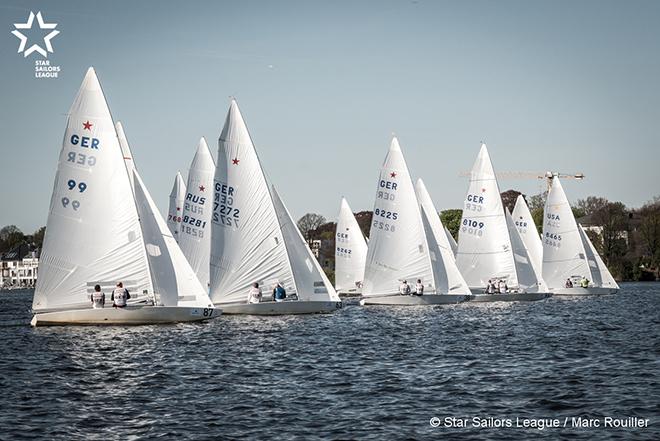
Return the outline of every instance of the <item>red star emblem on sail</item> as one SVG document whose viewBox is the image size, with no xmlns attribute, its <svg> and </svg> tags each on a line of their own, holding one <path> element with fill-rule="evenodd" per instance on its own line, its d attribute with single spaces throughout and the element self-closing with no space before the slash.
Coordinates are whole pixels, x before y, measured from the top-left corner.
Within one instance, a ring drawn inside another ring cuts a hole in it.
<svg viewBox="0 0 660 441">
<path fill-rule="evenodd" d="M 481 190 L 482 192 L 486 192 L 486 188 L 482 188 Z"/>
<path fill-rule="evenodd" d="M 397 176 L 396 172 L 391 172 L 390 175 L 392 178 L 396 178 L 396 174 Z"/>
<path fill-rule="evenodd" d="M 94 125 L 91 123 L 87 120 L 87 121 L 83 123 L 84 129 L 85 130 L 90 130 L 91 132 L 91 127 Z"/>
<path fill-rule="evenodd" d="M 199 186 L 199 191 L 203 192 L 205 189 L 206 188 L 202 185 Z"/>
<path fill-rule="evenodd" d="M 239 165 L 237 164 L 241 161 L 237 158 L 233 158 L 235 159 L 232 159 L 232 164 L 235 165 Z"/>
</svg>

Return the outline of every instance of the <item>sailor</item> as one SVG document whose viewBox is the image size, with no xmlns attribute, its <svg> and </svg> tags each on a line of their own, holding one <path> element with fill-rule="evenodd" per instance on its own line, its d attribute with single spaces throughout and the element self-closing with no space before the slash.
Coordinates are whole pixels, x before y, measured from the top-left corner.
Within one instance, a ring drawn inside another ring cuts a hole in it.
<svg viewBox="0 0 660 441">
<path fill-rule="evenodd" d="M 286 292 L 283 286 L 278 282 L 276 286 L 273 291 L 273 296 L 275 301 L 278 302 L 283 302 L 286 297 Z"/>
<path fill-rule="evenodd" d="M 259 284 L 256 282 L 254 282 L 248 293 L 248 303 L 260 303 L 260 302 L 262 298 L 262 292 L 260 287 L 259 289 Z"/>
<path fill-rule="evenodd" d="M 105 301 L 105 294 L 101 292 L 101 288 L 98 284 L 94 286 L 94 291 L 90 297 L 91 297 L 91 302 L 94 309 L 100 309 L 104 307 Z"/>
<path fill-rule="evenodd" d="M 485 293 L 488 294 L 492 294 L 493 292 L 493 287 L 492 280 L 489 279 L 487 285 L 485 289 Z"/>
<path fill-rule="evenodd" d="M 499 293 L 503 293 L 502 294 L 507 292 L 507 288 L 508 288 L 505 281 L 501 279 L 500 279 L 498 283 L 498 287 Z"/>
<path fill-rule="evenodd" d="M 127 306 L 127 300 L 131 298 L 129 293 L 127 289 L 123 287 L 123 282 L 118 282 L 111 296 L 111 300 L 113 301 L 113 307 L 118 308 L 123 308 Z"/>
<path fill-rule="evenodd" d="M 411 291 L 411 289 L 406 280 L 403 280 L 399 288 L 399 291 L 401 295 L 409 295 Z"/>
<path fill-rule="evenodd" d="M 589 284 L 589 280 L 584 276 L 583 277 L 580 281 L 580 286 L 583 288 L 588 288 Z"/>
<path fill-rule="evenodd" d="M 573 288 L 573 284 L 570 278 L 567 278 L 566 282 L 565 283 L 565 288 Z"/>
<path fill-rule="evenodd" d="M 424 289 L 424 285 L 422 284 L 421 279 L 418 279 L 415 288 L 415 295 L 420 296 L 424 295 L 423 294 Z"/>
</svg>

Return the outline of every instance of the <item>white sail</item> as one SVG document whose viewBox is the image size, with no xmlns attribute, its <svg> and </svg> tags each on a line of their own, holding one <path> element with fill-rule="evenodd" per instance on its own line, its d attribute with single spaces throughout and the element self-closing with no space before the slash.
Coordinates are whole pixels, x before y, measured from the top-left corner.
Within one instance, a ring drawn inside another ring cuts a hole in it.
<svg viewBox="0 0 660 441">
<path fill-rule="evenodd" d="M 184 201 L 186 193 L 186 185 L 179 171 L 177 172 L 172 189 L 170 194 L 167 221 L 167 225 L 174 238 L 178 241 L 180 227 L 182 219 L 182 214 L 184 206 Z"/>
<path fill-rule="evenodd" d="M 542 269 L 543 247 L 541 239 L 530 211 L 524 198 L 521 193 L 517 198 L 512 215 L 516 227 L 531 259 L 537 273 L 541 273 Z"/>
<path fill-rule="evenodd" d="M 232 100 L 222 133 L 219 138 L 218 161 L 214 183 L 214 198 L 212 224 L 213 237 L 211 249 L 211 298 L 216 303 L 243 302 L 251 285 L 256 282 L 269 291 L 275 283 L 280 282 L 288 291 L 293 289 L 293 274 L 267 183 L 254 146 L 236 101 Z"/>
<path fill-rule="evenodd" d="M 304 239 L 297 226 L 274 187 L 272 187 L 272 199 L 278 218 L 290 264 L 293 272 L 295 291 L 299 300 L 306 301 L 340 301 L 339 297 Z"/>
<path fill-rule="evenodd" d="M 597 266 L 591 268 L 592 275 L 595 279 L 591 282 L 598 283 L 595 281 L 599 280 L 600 286 L 619 289 L 619 285 L 616 282 L 592 243 L 582 225 L 578 224 L 583 244 L 588 255 L 591 254 Z M 588 263 L 591 267 L 591 262 Z"/>
<path fill-rule="evenodd" d="M 422 179 L 418 179 L 415 187 L 416 195 L 420 205 L 422 214 L 427 220 L 432 233 L 430 237 L 427 234 L 427 240 L 429 244 L 429 248 L 432 252 L 433 244 L 438 246 L 437 256 L 432 259 L 432 265 L 442 267 L 441 272 L 436 270 L 436 274 L 444 274 L 444 279 L 439 279 L 436 275 L 436 289 L 438 292 L 454 294 L 471 294 L 468 286 L 455 263 L 455 258 L 449 241 L 447 237 L 445 228 L 442 223 L 426 187 Z"/>
<path fill-rule="evenodd" d="M 213 182 L 215 171 L 215 164 L 205 139 L 201 138 L 189 170 L 183 211 L 178 240 L 180 247 L 203 286 L 209 288 L 209 260 L 211 244 L 211 219 L 213 204 Z"/>
<path fill-rule="evenodd" d="M 339 291 L 344 291 L 346 292 L 360 289 L 363 283 L 364 273 L 367 251 L 367 244 L 357 221 L 346 199 L 342 197 L 336 230 L 335 239 L 335 288 Z"/>
<path fill-rule="evenodd" d="M 210 307 L 212 304 L 206 290 L 199 281 L 195 273 L 180 249 L 137 171 L 133 169 L 135 188 L 135 195 L 153 282 L 157 302 L 166 306 L 191 306 Z"/>
<path fill-rule="evenodd" d="M 518 282 L 518 287 L 521 291 L 530 292 L 536 292 L 540 291 L 547 292 L 547 288 L 542 280 L 542 275 L 536 269 L 522 239 L 514 221 L 507 208 L 506 211 L 506 219 L 512 246 L 512 250 L 516 270 L 516 274 Z"/>
<path fill-rule="evenodd" d="M 458 250 L 456 257 L 458 268 L 471 288 L 483 288 L 491 278 L 504 279 L 511 288 L 518 288 L 518 283 L 507 223 L 496 178 L 486 145 L 482 144 L 477 158 L 472 168 L 469 187 L 466 197 L 459 231 Z"/>
<path fill-rule="evenodd" d="M 558 177 L 554 177 L 551 183 L 544 210 L 543 239 L 543 278 L 550 289 L 563 288 L 567 279 L 580 279 L 584 277 L 593 281 L 592 274 L 586 259 L 586 252 L 571 208 Z"/>
<path fill-rule="evenodd" d="M 39 276 L 33 302 L 33 311 L 87 307 L 93 286 L 99 284 L 107 294 L 119 280 L 133 293 L 153 292 L 137 211 L 117 135 L 108 107 L 94 70 L 90 68 L 70 109 L 51 200 L 46 233 L 40 259 Z"/>
<path fill-rule="evenodd" d="M 363 296 L 374 296 L 396 294 L 401 280 L 414 280 L 421 279 L 423 284 L 428 287 L 424 292 L 435 293 L 435 286 L 428 247 L 419 207 L 410 175 L 397 138 L 394 137 L 380 172 L 377 187 L 373 218 L 370 231 L 363 288 Z"/>
<path fill-rule="evenodd" d="M 454 256 L 455 257 L 458 250 L 458 245 L 456 241 L 447 227 L 445 225 L 444 229 L 447 239 L 448 243 L 449 243 L 452 250 L 452 252 Z"/>
</svg>

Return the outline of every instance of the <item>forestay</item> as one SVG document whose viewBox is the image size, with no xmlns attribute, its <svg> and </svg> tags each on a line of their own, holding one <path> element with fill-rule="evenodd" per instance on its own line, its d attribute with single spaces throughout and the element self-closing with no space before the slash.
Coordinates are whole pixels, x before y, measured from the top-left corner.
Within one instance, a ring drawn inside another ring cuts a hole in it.
<svg viewBox="0 0 660 441">
<path fill-rule="evenodd" d="M 179 171 L 177 172 L 169 198 L 169 204 L 167 220 L 167 225 L 174 238 L 178 241 L 180 227 L 182 219 L 182 214 L 184 205 L 184 201 L 186 193 L 186 185 Z"/>
<path fill-rule="evenodd" d="M 486 286 L 488 280 L 494 278 L 505 279 L 509 287 L 516 288 L 518 283 L 507 223 L 496 178 L 486 145 L 482 144 L 478 155 L 471 172 L 469 187 L 466 197 L 459 231 L 458 250 L 456 258 L 458 268 L 468 284 L 472 288 L 480 288 Z"/>
<path fill-rule="evenodd" d="M 361 288 L 363 282 L 367 250 L 367 244 L 357 221 L 346 199 L 342 198 L 336 227 L 335 244 L 335 286 L 338 291 L 347 291 Z"/>
<path fill-rule="evenodd" d="M 213 184 L 215 169 L 214 161 L 205 139 L 201 138 L 189 170 L 182 216 L 178 238 L 181 249 L 203 286 L 208 289 L 209 283 L 209 260 L 211 244 L 211 216 L 212 212 Z"/>
<path fill-rule="evenodd" d="M 302 301 L 340 301 L 338 295 L 305 241 L 291 216 L 276 190 L 272 186 L 272 198 L 275 210 L 277 214 L 282 234 L 293 274 L 295 289 L 298 299 Z"/>
<path fill-rule="evenodd" d="M 212 221 L 213 239 L 211 249 L 211 297 L 214 302 L 244 302 L 251 285 L 255 282 L 269 290 L 278 281 L 288 290 L 293 290 L 293 275 L 267 183 L 254 146 L 236 101 L 232 100 L 222 132 L 219 139 L 218 164 L 214 181 L 214 197 Z"/>
<path fill-rule="evenodd" d="M 35 311 L 68 309 L 89 306 L 89 297 L 95 284 L 100 284 L 105 292 L 111 290 L 116 282 L 121 281 L 132 292 L 153 291 L 136 207 L 114 124 L 94 68 L 89 68 L 70 110 L 56 174 L 48 217 L 46 233 L 40 259 L 39 276 L 32 306 Z"/>
<path fill-rule="evenodd" d="M 435 291 L 429 253 L 419 207 L 410 175 L 397 138 L 394 137 L 380 172 L 378 182 L 365 269 L 363 296 L 371 296 L 397 294 L 401 279 L 414 280 L 421 279 L 423 284 Z"/>
<path fill-rule="evenodd" d="M 429 245 L 429 250 L 433 250 L 435 244 L 438 247 L 435 258 L 431 253 L 432 266 L 442 267 L 438 270 L 434 268 L 436 292 L 440 293 L 461 294 L 469 294 L 471 293 L 466 282 L 456 266 L 454 254 L 452 250 L 443 225 L 436 209 L 422 179 L 418 179 L 415 187 L 416 195 L 420 205 L 422 216 L 426 218 L 432 235 L 427 234 L 427 241 Z"/>
</svg>

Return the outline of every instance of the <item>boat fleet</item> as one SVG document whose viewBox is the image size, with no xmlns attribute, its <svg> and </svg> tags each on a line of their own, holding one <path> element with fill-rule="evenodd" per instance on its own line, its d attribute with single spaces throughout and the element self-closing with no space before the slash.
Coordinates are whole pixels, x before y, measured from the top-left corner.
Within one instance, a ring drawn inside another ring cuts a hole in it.
<svg viewBox="0 0 660 441">
<path fill-rule="evenodd" d="M 143 324 L 205 321 L 226 314 L 268 315 L 330 313 L 342 307 L 340 295 L 359 296 L 361 305 L 440 305 L 464 302 L 535 301 L 554 295 L 592 295 L 616 293 L 619 288 L 581 226 L 576 223 L 558 175 L 550 176 L 550 187 L 544 211 L 543 233 L 539 236 L 524 198 L 519 197 L 512 214 L 505 210 L 487 147 L 483 143 L 472 169 L 457 241 L 443 225 L 423 180 L 413 181 L 397 137 L 393 137 L 378 177 L 369 240 L 365 239 L 345 197 L 341 201 L 335 237 L 335 286 L 331 283 L 308 246 L 276 188 L 269 183 L 236 100 L 232 100 L 218 141 L 217 165 L 205 139 L 200 138 L 186 181 L 178 171 L 170 194 L 167 220 L 162 217 L 139 173 L 122 123 L 114 123 L 94 68 L 89 68 L 69 112 L 52 194 L 33 305 L 32 326 L 79 324 Z M 97 286 L 108 293 L 121 281 L 131 295 L 126 307 L 92 308 L 91 296 Z M 270 291 L 282 287 L 287 298 L 270 301 Z M 262 301 L 248 301 L 249 290 L 264 290 Z M 416 288 L 411 294 L 401 288 L 409 283 Z M 490 289 L 496 283 L 506 289 Z"/>
</svg>

